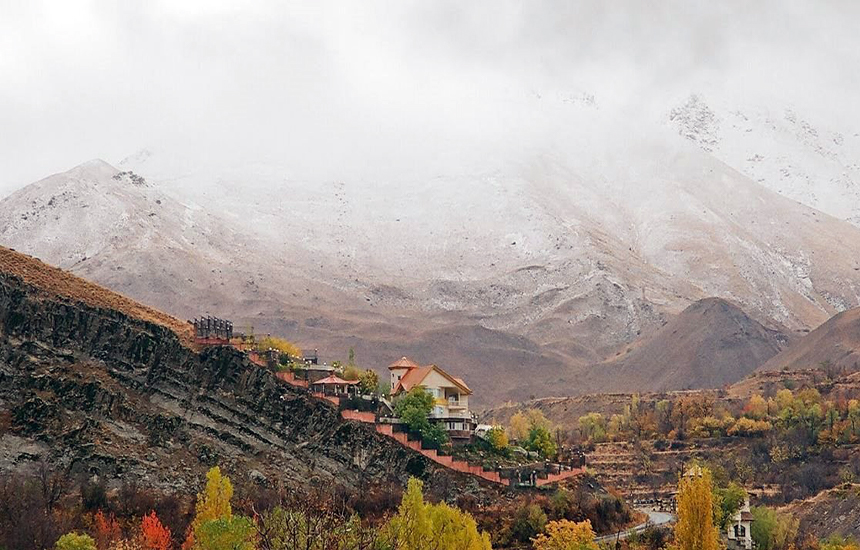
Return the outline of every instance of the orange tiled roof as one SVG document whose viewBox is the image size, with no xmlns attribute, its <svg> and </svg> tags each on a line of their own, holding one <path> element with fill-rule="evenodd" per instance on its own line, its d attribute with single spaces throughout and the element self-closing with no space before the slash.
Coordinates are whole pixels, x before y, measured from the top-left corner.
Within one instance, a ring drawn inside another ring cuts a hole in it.
<svg viewBox="0 0 860 550">
<path fill-rule="evenodd" d="M 472 392 L 462 379 L 453 377 L 436 365 L 430 365 L 424 367 L 414 368 L 408 371 L 400 380 L 392 391 L 395 394 L 402 390 L 407 392 L 417 385 L 420 385 L 429 373 L 434 370 L 452 382 L 467 394 L 471 394 Z"/>
<path fill-rule="evenodd" d="M 418 368 L 421 366 L 404 356 L 400 359 L 392 364 L 388 367 L 389 369 L 400 368 Z"/>
<path fill-rule="evenodd" d="M 426 376 L 432 369 L 432 366 L 423 367 L 413 368 L 406 373 L 398 382 L 393 392 L 396 393 L 401 389 L 408 392 L 410 390 L 415 386 L 420 384 Z"/>
</svg>

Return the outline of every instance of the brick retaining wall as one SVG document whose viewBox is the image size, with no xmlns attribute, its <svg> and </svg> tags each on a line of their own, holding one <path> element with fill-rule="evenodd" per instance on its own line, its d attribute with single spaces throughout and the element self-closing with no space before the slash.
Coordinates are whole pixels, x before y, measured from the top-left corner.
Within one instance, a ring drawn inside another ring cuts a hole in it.
<svg viewBox="0 0 860 550">
<path fill-rule="evenodd" d="M 345 419 L 349 420 L 353 420 L 365 423 L 376 424 L 376 417 L 375 413 L 371 412 L 363 412 L 352 410 L 341 410 L 341 416 Z"/>
</svg>

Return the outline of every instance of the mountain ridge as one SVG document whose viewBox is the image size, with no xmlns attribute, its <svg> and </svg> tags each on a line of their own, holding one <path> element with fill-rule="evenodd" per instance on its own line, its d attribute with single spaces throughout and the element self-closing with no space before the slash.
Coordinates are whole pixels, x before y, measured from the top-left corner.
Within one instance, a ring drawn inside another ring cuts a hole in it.
<svg viewBox="0 0 860 550">
<path fill-rule="evenodd" d="M 736 302 L 755 319 L 795 330 L 813 328 L 839 310 L 856 304 L 860 293 L 851 279 L 860 250 L 860 230 L 768 191 L 693 147 L 634 140 L 625 152 L 638 162 L 604 173 L 605 187 L 594 187 L 594 167 L 584 161 L 550 157 L 477 178 L 463 175 L 437 179 L 415 199 L 412 186 L 383 181 L 371 189 L 354 184 L 285 182 L 265 199 L 231 179 L 214 180 L 210 189 L 192 197 L 145 168 L 123 166 L 147 179 L 146 187 L 84 171 L 53 176 L 0 201 L 0 242 L 34 255 L 185 319 L 211 313 L 321 350 L 324 360 L 340 359 L 354 346 L 363 365 L 380 368 L 393 356 L 418 355 L 428 362 L 445 362 L 468 378 L 495 380 L 476 401 L 495 402 L 558 391 L 559 385 L 575 385 L 588 366 L 608 359 L 637 338 L 654 331 L 694 301 L 713 295 Z M 523 384 L 503 386 L 497 379 L 515 377 L 525 362 L 533 375 Z M 585 153 L 596 147 L 573 140 Z M 677 381 L 682 388 L 696 381 Z M 425 211 L 423 204 L 441 205 Z"/>
</svg>

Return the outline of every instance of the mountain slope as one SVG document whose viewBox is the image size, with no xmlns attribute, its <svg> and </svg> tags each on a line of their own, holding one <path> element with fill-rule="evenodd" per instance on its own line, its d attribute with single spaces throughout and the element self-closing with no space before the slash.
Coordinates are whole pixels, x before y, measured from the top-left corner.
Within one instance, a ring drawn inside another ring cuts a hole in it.
<svg viewBox="0 0 860 550">
<path fill-rule="evenodd" d="M 193 340 L 193 331 L 188 323 L 175 318 L 59 269 L 4 247 L 0 247 L 0 272 L 20 278 L 25 283 L 52 296 L 57 296 L 83 303 L 91 307 L 117 310 L 128 316 L 159 325 L 173 332 L 185 346 L 191 347 Z"/>
<path fill-rule="evenodd" d="M 856 540 L 860 535 L 860 485 L 847 483 L 835 488 L 826 490 L 810 498 L 792 503 L 782 508 L 783 512 L 789 514 L 800 522 L 799 527 L 801 533 L 814 535 L 817 539 L 825 539 L 833 536 Z"/>
<path fill-rule="evenodd" d="M 739 105 L 716 96 L 692 94 L 671 109 L 668 118 L 680 135 L 757 182 L 782 195 L 860 226 L 860 136 L 846 119 L 836 125 L 824 123 L 822 117 L 805 115 L 789 104 L 780 109 L 779 101 L 766 106 Z"/>
<path fill-rule="evenodd" d="M 279 382 L 271 373 L 250 363 L 244 355 L 230 348 L 211 348 L 198 355 L 184 346 L 170 329 L 120 311 L 94 305 L 52 292 L 51 287 L 29 282 L 6 270 L 0 265 L 0 419 L 0 472 L 33 470 L 43 461 L 72 480 L 97 475 L 111 487 L 126 482 L 167 491 L 193 492 L 205 470 L 215 463 L 229 470 L 237 483 L 244 485 L 304 485 L 315 480 L 340 485 L 349 491 L 372 484 L 403 484 L 411 474 L 435 480 L 446 487 L 471 487 L 488 498 L 498 498 L 497 489 L 478 482 L 472 477 L 439 468 L 436 464 L 362 424 L 342 420 L 336 407 L 304 390 Z M 3 259 L 16 256 L 16 265 L 29 264 L 28 271 L 41 270 L 43 264 L 6 250 Z M 146 310 L 138 304 L 133 311 Z"/>
<path fill-rule="evenodd" d="M 293 181 L 278 167 L 240 166 L 233 170 L 172 172 L 154 165 L 155 154 L 133 169 L 147 179 L 143 186 L 96 162 L 31 185 L 0 202 L 0 241 L 184 318 L 210 313 L 255 326 L 257 332 L 276 332 L 321 351 L 325 360 L 342 359 L 353 346 L 363 366 L 384 367 L 392 356 L 415 355 L 424 362 L 441 362 L 471 380 L 494 380 L 475 398 L 478 404 L 577 391 L 587 366 L 602 362 L 640 336 L 647 335 L 695 301 L 713 295 L 736 303 L 756 319 L 795 330 L 813 328 L 840 310 L 860 304 L 860 288 L 854 275 L 860 253 L 860 230 L 765 189 L 664 128 L 630 127 L 630 122 L 588 105 L 571 107 L 572 130 L 558 136 L 551 150 L 530 152 L 521 158 L 491 159 L 481 169 L 423 177 L 367 181 Z M 671 383 L 682 388 L 714 381 L 691 369 L 692 379 L 674 378 Z M 577 128 L 601 128 L 600 135 L 585 135 Z M 88 222 L 75 229 L 85 209 Z"/>
<path fill-rule="evenodd" d="M 718 388 L 739 381 L 787 346 L 788 338 L 784 332 L 768 329 L 749 317 L 737 306 L 722 299 L 710 298 L 694 303 L 654 333 L 632 343 L 623 355 L 591 368 L 578 391 L 611 392 L 662 391 L 677 389 Z M 679 388 L 679 381 L 690 385 Z"/>
<path fill-rule="evenodd" d="M 826 362 L 835 367 L 855 371 L 860 370 L 860 309 L 856 308 L 838 314 L 808 334 L 797 340 L 788 348 L 768 361 L 759 368 L 763 371 L 794 370 L 816 368 Z"/>
</svg>

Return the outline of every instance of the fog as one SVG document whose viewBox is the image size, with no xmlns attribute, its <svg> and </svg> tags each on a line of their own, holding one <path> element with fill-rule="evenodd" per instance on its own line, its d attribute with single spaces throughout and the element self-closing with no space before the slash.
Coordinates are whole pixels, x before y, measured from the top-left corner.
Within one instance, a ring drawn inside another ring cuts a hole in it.
<svg viewBox="0 0 860 550">
<path fill-rule="evenodd" d="M 750 105 L 789 107 L 857 133 L 860 114 L 856 98 L 860 84 L 860 3 L 854 1 L 670 2 L 540 1 L 240 2 L 217 0 L 128 2 L 0 0 L 0 195 L 94 157 L 115 163 L 145 147 L 184 165 L 206 165 L 211 171 L 251 162 L 275 165 L 289 177 L 319 179 L 423 177 L 442 172 L 484 169 L 503 159 L 552 147 L 558 135 L 580 120 L 568 115 L 567 105 L 589 102 L 621 123 L 664 117 L 669 106 L 694 92 Z M 576 129 L 599 135 L 601 127 Z"/>
</svg>

